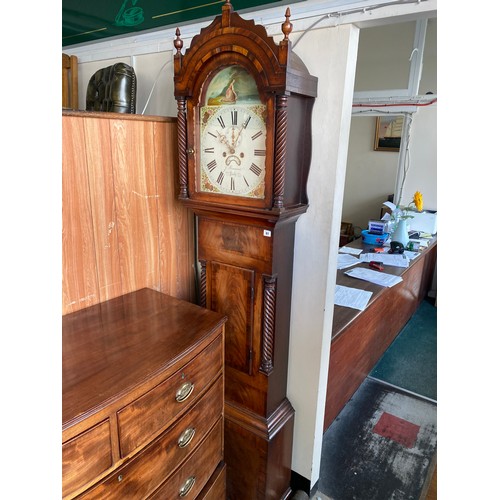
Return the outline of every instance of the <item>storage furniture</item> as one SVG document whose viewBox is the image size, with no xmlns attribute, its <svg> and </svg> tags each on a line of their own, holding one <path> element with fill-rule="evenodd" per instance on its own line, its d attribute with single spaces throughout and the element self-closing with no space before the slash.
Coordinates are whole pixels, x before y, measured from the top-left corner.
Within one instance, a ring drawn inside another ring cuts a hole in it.
<svg viewBox="0 0 500 500">
<path fill-rule="evenodd" d="M 159 292 L 145 288 L 63 316 L 62 351 L 62 495 L 64 499 L 147 498 L 175 499 L 179 498 L 220 500 L 225 497 L 225 465 L 223 461 L 224 316 Z"/>
<path fill-rule="evenodd" d="M 62 56 L 62 107 L 77 110 L 79 106 L 78 101 L 78 58 L 74 55 L 70 55 L 63 53 Z"/>
<path fill-rule="evenodd" d="M 194 279 L 194 235 L 192 214 L 177 199 L 177 130 L 176 119 L 163 117 L 113 113 L 63 111 L 62 118 L 62 313 L 66 314 L 145 287 L 191 302 L 195 302 Z"/>
</svg>

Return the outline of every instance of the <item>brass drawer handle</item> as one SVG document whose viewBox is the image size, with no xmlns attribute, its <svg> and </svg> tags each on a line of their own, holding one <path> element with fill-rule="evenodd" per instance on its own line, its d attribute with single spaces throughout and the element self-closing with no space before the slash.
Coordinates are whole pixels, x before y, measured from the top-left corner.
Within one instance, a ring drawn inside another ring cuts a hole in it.
<svg viewBox="0 0 500 500">
<path fill-rule="evenodd" d="M 185 382 L 177 391 L 176 396 L 175 398 L 177 402 L 182 402 L 189 398 L 194 389 L 194 385 L 190 382 Z"/>
<path fill-rule="evenodd" d="M 181 448 L 187 447 L 194 437 L 195 433 L 195 429 L 193 428 L 187 428 L 181 435 L 178 440 L 178 447 Z"/>
<path fill-rule="evenodd" d="M 185 481 L 184 485 L 180 488 L 179 492 L 179 496 L 182 497 L 186 497 L 194 485 L 196 480 L 195 476 L 191 476 Z"/>
</svg>

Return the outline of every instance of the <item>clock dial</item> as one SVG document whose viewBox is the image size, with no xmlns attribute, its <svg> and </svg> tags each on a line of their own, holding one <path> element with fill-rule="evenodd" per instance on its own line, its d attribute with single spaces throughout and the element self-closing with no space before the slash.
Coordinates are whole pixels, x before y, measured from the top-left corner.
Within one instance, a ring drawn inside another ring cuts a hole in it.
<svg viewBox="0 0 500 500">
<path fill-rule="evenodd" d="M 266 128 L 265 119 L 266 107 L 262 105 L 223 105 L 221 106 L 203 106 L 200 110 L 201 136 L 200 145 L 200 191 L 217 193 L 254 198 L 264 198 L 264 186 L 266 151 Z"/>
</svg>

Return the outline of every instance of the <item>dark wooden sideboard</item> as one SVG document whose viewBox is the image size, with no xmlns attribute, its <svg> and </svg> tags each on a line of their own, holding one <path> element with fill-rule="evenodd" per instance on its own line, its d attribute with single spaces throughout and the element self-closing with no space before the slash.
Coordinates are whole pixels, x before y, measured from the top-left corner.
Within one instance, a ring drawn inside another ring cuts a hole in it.
<svg viewBox="0 0 500 500">
<path fill-rule="evenodd" d="M 225 498 L 225 466 L 223 459 L 224 324 L 225 316 L 150 289 L 145 288 L 63 316 L 62 357 L 62 498 L 174 498 L 183 497 L 210 500 Z"/>
<path fill-rule="evenodd" d="M 364 311 L 335 305 L 334 310 L 324 424 L 324 431 L 328 428 L 388 347 L 395 338 L 426 296 L 431 286 L 437 259 L 437 241 L 435 237 L 416 259 L 412 260 L 408 268 L 385 266 L 384 272 L 401 276 L 404 280 L 393 287 L 387 288 L 346 276 L 344 270 L 337 270 L 337 284 L 374 292 L 369 303 Z M 373 246 L 363 245 L 359 239 L 347 245 L 367 251 Z M 367 262 L 356 265 L 368 268 Z"/>
</svg>

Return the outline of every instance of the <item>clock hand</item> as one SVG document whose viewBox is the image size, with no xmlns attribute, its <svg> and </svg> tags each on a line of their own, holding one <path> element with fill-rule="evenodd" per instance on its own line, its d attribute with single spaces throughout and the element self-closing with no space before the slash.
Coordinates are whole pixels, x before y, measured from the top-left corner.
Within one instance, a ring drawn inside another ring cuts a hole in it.
<svg viewBox="0 0 500 500">
<path fill-rule="evenodd" d="M 239 129 L 238 133 L 236 137 L 233 141 L 232 143 L 232 147 L 235 148 L 237 142 L 240 136 L 242 131 L 245 128 L 244 123 Z M 234 139 L 234 135 L 233 133 L 233 137 Z M 234 153 L 234 150 L 233 151 Z"/>
<path fill-rule="evenodd" d="M 228 147 L 230 153 L 233 154 L 235 153 L 234 149 L 229 143 L 225 135 L 222 134 L 217 131 L 216 131 L 219 137 L 219 142 L 223 143 L 224 144 Z"/>
</svg>

